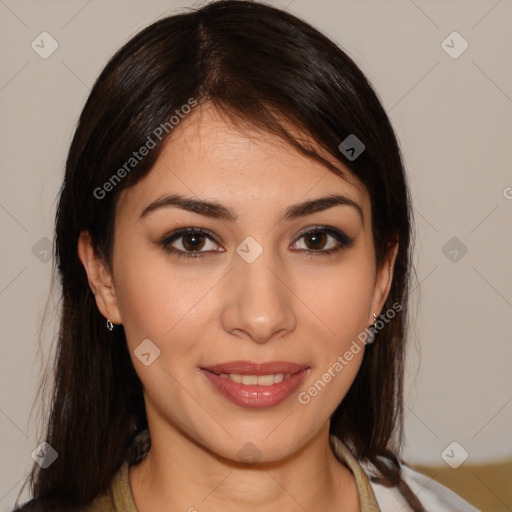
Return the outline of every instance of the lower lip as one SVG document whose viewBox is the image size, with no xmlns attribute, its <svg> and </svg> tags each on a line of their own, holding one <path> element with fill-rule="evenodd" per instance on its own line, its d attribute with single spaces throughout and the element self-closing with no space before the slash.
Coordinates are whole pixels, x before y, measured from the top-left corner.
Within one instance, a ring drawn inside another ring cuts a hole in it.
<svg viewBox="0 0 512 512">
<path fill-rule="evenodd" d="M 251 408 L 263 408 L 275 406 L 282 402 L 298 389 L 302 380 L 310 369 L 305 369 L 292 375 L 279 383 L 267 386 L 257 385 L 246 385 L 234 382 L 228 378 L 223 378 L 216 374 L 206 369 L 201 369 L 202 373 L 206 376 L 217 390 L 221 394 L 235 404 L 242 407 Z"/>
</svg>

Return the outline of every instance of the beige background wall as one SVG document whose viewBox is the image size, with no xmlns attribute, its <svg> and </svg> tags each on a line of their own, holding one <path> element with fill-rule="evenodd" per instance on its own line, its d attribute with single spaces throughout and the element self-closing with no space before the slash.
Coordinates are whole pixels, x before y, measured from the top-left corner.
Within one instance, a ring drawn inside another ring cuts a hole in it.
<svg viewBox="0 0 512 512">
<path fill-rule="evenodd" d="M 405 458 L 419 464 L 445 464 L 440 454 L 455 440 L 444 456 L 454 464 L 468 454 L 467 464 L 503 461 L 512 456 L 512 332 L 512 178 L 511 165 L 512 75 L 510 61 L 512 46 L 512 4 L 511 0 L 430 1 L 275 0 L 269 3 L 286 8 L 317 26 L 344 47 L 373 82 L 400 139 L 412 189 L 417 235 L 415 261 L 419 284 L 412 296 L 418 308 L 409 358 Z M 0 152 L 1 156 L 0 221 L 2 245 L 0 272 L 0 318 L 2 345 L 0 364 L 0 456 L 0 510 L 9 510 L 32 461 L 30 454 L 39 442 L 37 408 L 31 411 L 41 370 L 37 333 L 49 287 L 50 269 L 47 251 L 52 232 L 56 198 L 62 177 L 66 153 L 77 118 L 92 85 L 109 56 L 139 29 L 162 16 L 194 3 L 185 1 L 0 0 Z M 34 39 L 40 53 L 51 48 L 48 36 L 37 37 L 46 30 L 59 46 L 46 60 L 31 48 Z M 44 339 L 44 351 L 49 347 L 56 318 L 50 303 L 48 332 Z M 492 482 L 483 482 L 486 487 L 492 492 Z M 458 56 L 466 40 L 468 48 Z"/>
</svg>

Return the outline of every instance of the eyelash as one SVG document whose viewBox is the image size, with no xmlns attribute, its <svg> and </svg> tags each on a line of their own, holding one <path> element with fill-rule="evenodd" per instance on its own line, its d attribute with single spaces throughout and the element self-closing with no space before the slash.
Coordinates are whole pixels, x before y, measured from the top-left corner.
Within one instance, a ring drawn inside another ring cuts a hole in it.
<svg viewBox="0 0 512 512">
<path fill-rule="evenodd" d="M 188 252 L 173 248 L 170 244 L 188 234 L 197 234 L 205 236 L 215 243 L 215 239 L 209 231 L 202 228 L 187 227 L 179 229 L 174 232 L 170 235 L 165 237 L 160 243 L 164 251 L 172 254 L 179 258 L 191 259 L 201 257 L 206 253 L 212 252 L 210 251 L 202 251 Z M 327 250 L 313 250 L 300 249 L 298 250 L 309 255 L 309 257 L 316 254 L 324 256 L 328 256 L 341 250 L 349 247 L 353 245 L 354 239 L 350 238 L 344 233 L 338 230 L 324 226 L 315 226 L 311 228 L 307 228 L 299 233 L 297 241 L 303 237 L 311 233 L 323 233 L 331 236 L 337 240 L 340 245 Z M 213 251 L 216 252 L 223 252 L 221 251 Z"/>
</svg>

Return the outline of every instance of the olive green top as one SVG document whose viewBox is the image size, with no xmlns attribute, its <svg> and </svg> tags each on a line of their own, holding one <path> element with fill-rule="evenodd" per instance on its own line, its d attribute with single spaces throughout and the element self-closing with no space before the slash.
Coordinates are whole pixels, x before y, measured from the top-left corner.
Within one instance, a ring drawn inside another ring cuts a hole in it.
<svg viewBox="0 0 512 512">
<path fill-rule="evenodd" d="M 129 462 L 126 460 L 114 477 L 112 482 L 106 494 L 98 496 L 93 502 L 86 512 L 138 512 L 134 502 L 130 487 L 128 474 L 129 470 Z M 331 434 L 330 441 L 333 451 L 339 460 L 347 465 L 352 472 L 355 478 L 358 490 L 361 507 L 361 512 L 381 512 L 368 478 L 356 459 L 347 446 L 338 438 Z"/>
</svg>

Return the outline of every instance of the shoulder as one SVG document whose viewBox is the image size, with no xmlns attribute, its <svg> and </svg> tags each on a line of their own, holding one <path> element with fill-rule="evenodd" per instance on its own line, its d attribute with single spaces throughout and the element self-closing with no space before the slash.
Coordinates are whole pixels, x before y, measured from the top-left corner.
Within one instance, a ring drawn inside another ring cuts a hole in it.
<svg viewBox="0 0 512 512">
<path fill-rule="evenodd" d="M 428 512 L 481 512 L 470 504 L 461 497 L 446 487 L 427 476 L 413 469 L 405 464 L 401 463 L 401 467 L 403 480 L 407 483 L 411 490 L 418 498 Z M 370 481 L 371 485 L 382 512 L 394 512 L 399 509 L 405 512 L 410 512 L 411 510 L 397 487 L 387 487 L 381 484 Z M 363 469 L 368 472 L 370 477 L 372 474 L 368 465 L 362 465 Z"/>
<path fill-rule="evenodd" d="M 68 507 L 60 508 L 39 499 L 34 499 L 23 505 L 12 510 L 12 512 L 115 512 L 119 511 L 126 512 L 137 512 L 130 489 L 128 473 L 130 465 L 140 462 L 148 453 L 150 446 L 149 430 L 146 429 L 136 435 L 129 448 L 126 460 L 121 465 L 113 477 L 108 489 L 103 493 L 96 496 L 89 505 L 78 507 Z"/>
<path fill-rule="evenodd" d="M 12 512 L 113 512 L 117 510 L 114 506 L 110 492 L 107 494 L 103 494 L 96 497 L 89 505 L 80 507 L 71 507 L 67 506 L 63 508 L 56 508 L 54 504 L 50 505 L 44 501 L 36 499 L 31 500 L 25 504 L 12 510 Z"/>
<path fill-rule="evenodd" d="M 403 477 L 410 487 L 425 503 L 426 508 L 442 512 L 450 512 L 456 510 L 462 512 L 481 512 L 454 492 L 431 478 L 417 471 L 406 465 L 402 464 Z"/>
<path fill-rule="evenodd" d="M 27 503 L 23 505 L 20 507 L 16 506 L 13 510 L 12 512 L 46 512 L 47 509 L 45 507 L 43 503 L 38 500 L 32 499 Z"/>
<path fill-rule="evenodd" d="M 30 501 L 21 506 L 16 506 L 11 512 L 86 512 L 85 508 L 79 507 L 70 507 L 68 506 L 64 508 L 60 507 L 56 507 L 54 503 L 48 503 L 47 501 L 38 499 L 31 499 Z"/>
</svg>

